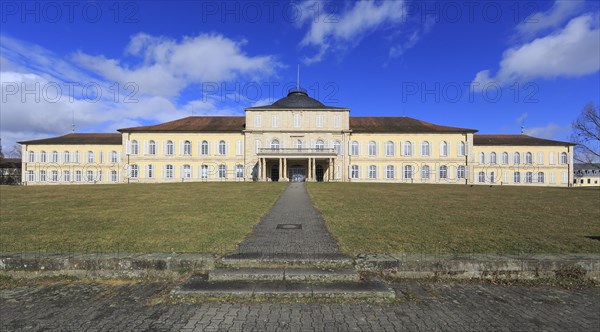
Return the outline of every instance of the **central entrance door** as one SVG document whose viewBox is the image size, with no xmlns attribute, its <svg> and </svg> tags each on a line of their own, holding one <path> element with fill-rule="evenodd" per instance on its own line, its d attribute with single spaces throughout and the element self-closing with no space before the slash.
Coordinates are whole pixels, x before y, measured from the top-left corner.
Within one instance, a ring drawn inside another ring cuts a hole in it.
<svg viewBox="0 0 600 332">
<path fill-rule="evenodd" d="M 279 166 L 277 165 L 273 165 L 271 171 L 271 180 L 275 182 L 278 182 L 279 178 Z"/>
<path fill-rule="evenodd" d="M 290 181 L 295 182 L 304 182 L 306 177 L 306 169 L 301 166 L 295 165 L 289 168 L 289 177 Z"/>
<path fill-rule="evenodd" d="M 317 165 L 315 170 L 316 180 L 318 182 L 323 182 L 324 178 L 324 169 L 322 165 Z"/>
</svg>

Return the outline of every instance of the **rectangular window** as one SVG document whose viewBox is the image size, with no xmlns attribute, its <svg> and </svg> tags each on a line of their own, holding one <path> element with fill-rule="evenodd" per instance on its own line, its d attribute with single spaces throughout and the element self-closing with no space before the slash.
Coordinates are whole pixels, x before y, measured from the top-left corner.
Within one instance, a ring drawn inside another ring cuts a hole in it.
<svg viewBox="0 0 600 332">
<path fill-rule="evenodd" d="M 555 174 L 556 173 L 553 172 L 549 173 L 550 179 L 551 180 L 549 180 L 551 184 L 554 184 L 555 182 Z"/>
<path fill-rule="evenodd" d="M 80 182 L 82 181 L 82 171 L 76 171 L 75 174 L 75 181 Z"/>
<path fill-rule="evenodd" d="M 88 156 L 87 158 L 87 162 L 90 163 L 94 163 L 94 152 L 90 151 L 88 151 L 87 156 Z"/>
<path fill-rule="evenodd" d="M 261 127 L 262 119 L 261 115 L 256 114 L 254 118 L 254 122 L 255 128 L 259 128 Z"/>
<path fill-rule="evenodd" d="M 412 179 L 413 175 L 413 167 L 410 165 L 406 165 L 404 168 L 404 179 Z"/>
<path fill-rule="evenodd" d="M 566 172 L 562 172 L 562 183 L 565 184 L 568 182 L 568 173 Z"/>
<path fill-rule="evenodd" d="M 70 172 L 68 171 L 64 171 L 63 174 L 63 181 L 68 182 L 70 182 L 71 181 L 70 176 Z"/>
<path fill-rule="evenodd" d="M 190 177 L 191 179 L 191 166 L 189 165 L 184 165 L 183 168 L 183 178 L 189 179 Z"/>
<path fill-rule="evenodd" d="M 294 127 L 296 128 L 300 128 L 301 126 L 301 115 L 299 114 L 294 114 Z"/>
<path fill-rule="evenodd" d="M 457 179 L 465 179 L 466 175 L 466 171 L 465 166 L 461 166 L 463 165 L 457 167 Z"/>
<path fill-rule="evenodd" d="M 55 170 L 51 172 L 51 181 L 56 182 L 58 181 L 58 171 Z"/>
<path fill-rule="evenodd" d="M 272 115 L 272 128 L 277 128 L 278 126 L 278 116 L 276 115 Z"/>
<path fill-rule="evenodd" d="M 316 118 L 316 127 L 318 128 L 322 128 L 323 126 L 323 116 L 321 115 L 317 115 Z"/>
<path fill-rule="evenodd" d="M 340 115 L 335 115 L 334 118 L 334 128 L 339 129 L 341 126 L 341 122 Z"/>
<path fill-rule="evenodd" d="M 146 166 L 147 168 L 146 174 L 147 178 L 154 178 L 154 169 L 153 164 L 152 166 L 151 164 Z"/>
<path fill-rule="evenodd" d="M 40 176 L 39 181 L 41 182 L 45 182 L 46 180 L 46 171 L 42 170 L 41 172 L 40 170 Z"/>
<path fill-rule="evenodd" d="M 243 154 L 243 150 L 242 141 L 240 140 L 239 139 L 236 143 L 236 155 L 241 155 Z"/>
<path fill-rule="evenodd" d="M 203 179 L 207 179 L 208 177 L 208 165 L 202 165 L 201 168 L 201 178 Z"/>
<path fill-rule="evenodd" d="M 35 181 L 35 174 L 33 170 L 29 170 L 31 171 L 28 171 L 28 181 L 31 182 Z"/>
<path fill-rule="evenodd" d="M 139 170 L 138 165 L 131 165 L 130 168 L 130 177 L 133 178 L 138 178 L 139 172 Z"/>
<path fill-rule="evenodd" d="M 102 180 L 102 176 L 103 174 L 101 170 L 100 169 L 97 173 L 97 181 L 101 182 Z"/>
<path fill-rule="evenodd" d="M 113 182 L 117 182 L 117 171 L 113 170 L 112 172 L 111 170 L 111 181 Z"/>
<path fill-rule="evenodd" d="M 443 165 L 441 166 L 440 167 L 439 174 L 439 178 L 442 179 L 446 179 L 447 177 L 447 166 Z"/>
<path fill-rule="evenodd" d="M 166 165 L 165 168 L 165 178 L 170 179 L 172 179 L 174 177 L 173 166 L 171 165 Z"/>
<path fill-rule="evenodd" d="M 394 166 L 390 165 L 389 164 L 386 168 L 386 178 L 389 179 L 394 179 L 395 177 L 395 175 Z"/>
<path fill-rule="evenodd" d="M 377 171 L 376 166 L 372 165 L 370 165 L 368 171 L 368 178 L 371 179 L 376 179 L 377 175 Z"/>
<path fill-rule="evenodd" d="M 87 170 L 87 181 L 90 182 L 94 181 L 93 171 L 89 170 L 88 172 Z"/>
<path fill-rule="evenodd" d="M 244 169 L 243 165 L 236 165 L 236 177 L 239 178 L 243 178 L 244 176 Z"/>
<path fill-rule="evenodd" d="M 358 179 L 359 177 L 359 169 L 357 165 L 352 165 L 351 168 L 351 178 L 354 179 Z"/>
<path fill-rule="evenodd" d="M 67 151 L 64 152 L 63 162 L 66 163 L 70 163 L 70 153 Z"/>
<path fill-rule="evenodd" d="M 513 182 L 516 183 L 520 183 L 520 172 L 514 172 L 513 178 Z"/>
<path fill-rule="evenodd" d="M 219 178 L 223 179 L 227 177 L 226 166 L 224 165 L 219 165 L 218 174 Z"/>
</svg>

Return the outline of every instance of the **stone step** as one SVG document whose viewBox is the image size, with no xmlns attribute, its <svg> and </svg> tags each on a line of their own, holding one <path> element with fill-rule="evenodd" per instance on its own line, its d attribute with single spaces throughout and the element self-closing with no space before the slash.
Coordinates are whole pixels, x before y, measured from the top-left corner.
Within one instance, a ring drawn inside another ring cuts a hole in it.
<svg viewBox="0 0 600 332">
<path fill-rule="evenodd" d="M 171 295 L 178 296 L 189 296 L 205 298 L 326 298 L 361 299 L 391 299 L 395 298 L 394 290 L 377 278 L 372 278 L 359 282 L 344 281 L 323 283 L 287 281 L 210 281 L 202 277 L 196 276 L 189 279 L 187 283 L 174 289 Z"/>
<path fill-rule="evenodd" d="M 300 281 L 323 282 L 330 282 L 345 281 L 356 282 L 360 281 L 360 275 L 355 269 L 329 269 L 307 268 L 240 268 L 236 269 L 232 268 L 218 268 L 209 272 L 208 281 L 266 281 L 268 280 L 273 281 L 277 280 L 282 281 Z"/>
<path fill-rule="evenodd" d="M 283 268 L 293 266 L 293 267 L 314 268 L 354 268 L 354 260 L 350 257 L 346 255 L 337 253 L 329 254 L 313 254 L 309 255 L 303 254 L 283 253 L 275 254 L 253 253 L 233 253 L 223 257 L 214 264 L 220 267 L 253 268 Z"/>
</svg>

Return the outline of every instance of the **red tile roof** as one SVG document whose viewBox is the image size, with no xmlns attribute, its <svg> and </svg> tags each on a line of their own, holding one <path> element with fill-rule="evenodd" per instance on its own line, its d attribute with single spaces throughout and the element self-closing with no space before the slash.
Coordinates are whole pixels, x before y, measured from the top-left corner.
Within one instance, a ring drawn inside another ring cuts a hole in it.
<svg viewBox="0 0 600 332">
<path fill-rule="evenodd" d="M 476 129 L 462 128 L 437 125 L 408 117 L 350 117 L 350 129 L 355 133 L 466 133 L 464 132 L 473 133 L 478 131 Z"/>
<path fill-rule="evenodd" d="M 245 128 L 245 117 L 241 116 L 192 116 L 156 125 L 118 129 L 119 132 L 166 132 L 170 131 L 183 132 L 236 132 L 241 133 Z"/>
<path fill-rule="evenodd" d="M 36 145 L 75 145 L 79 144 L 84 145 L 122 145 L 122 136 L 118 133 L 72 133 L 66 135 L 50 138 L 34 140 L 18 142 L 19 144 Z"/>
<path fill-rule="evenodd" d="M 495 134 L 491 135 L 485 134 L 478 134 L 473 137 L 474 145 L 487 146 L 503 145 L 526 146 L 572 146 L 577 144 L 568 142 L 558 141 L 539 138 L 521 134 L 519 135 L 505 135 Z"/>
</svg>

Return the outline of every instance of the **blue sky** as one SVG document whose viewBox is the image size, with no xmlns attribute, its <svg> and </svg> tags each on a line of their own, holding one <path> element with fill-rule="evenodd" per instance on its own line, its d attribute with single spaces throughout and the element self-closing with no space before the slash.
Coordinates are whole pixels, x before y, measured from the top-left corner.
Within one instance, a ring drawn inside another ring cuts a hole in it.
<svg viewBox="0 0 600 332">
<path fill-rule="evenodd" d="M 587 103 L 600 104 L 600 10 L 598 1 L 486 1 L 383 1 L 309 1 L 202 1 L 179 1 L 27 2 L 3 1 L 0 13 L 0 76 L 2 92 L 0 125 L 3 149 L 7 151 L 16 141 L 61 135 L 70 132 L 73 115 L 77 132 L 112 132 L 119 128 L 163 122 L 191 115 L 243 115 L 245 107 L 267 104 L 285 95 L 286 89 L 295 85 L 298 64 L 301 69 L 300 83 L 314 97 L 329 105 L 350 108 L 352 116 L 408 116 L 440 124 L 479 129 L 481 133 L 519 133 L 522 122 L 526 133 L 540 137 L 568 140 L 570 124 Z"/>
</svg>

